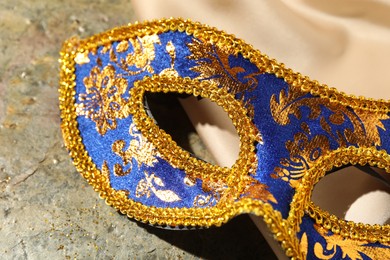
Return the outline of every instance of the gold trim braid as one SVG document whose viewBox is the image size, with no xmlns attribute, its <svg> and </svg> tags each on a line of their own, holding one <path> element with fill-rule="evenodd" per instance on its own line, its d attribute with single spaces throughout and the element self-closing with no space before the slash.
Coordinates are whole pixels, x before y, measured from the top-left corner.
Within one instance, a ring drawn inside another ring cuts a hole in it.
<svg viewBox="0 0 390 260">
<path fill-rule="evenodd" d="M 75 58 L 79 63 L 88 62 L 88 53 L 97 53 L 97 49 L 102 46 L 108 47 L 114 42 L 159 34 L 170 31 L 180 31 L 214 45 L 233 54 L 240 53 L 259 68 L 261 73 L 271 73 L 282 79 L 292 87 L 349 107 L 379 113 L 390 113 L 390 101 L 377 100 L 349 95 L 323 85 L 287 68 L 281 63 L 269 58 L 243 41 L 221 31 L 188 20 L 176 19 L 166 19 L 119 27 L 83 40 L 73 38 L 64 43 L 61 53 L 60 91 L 61 126 L 65 144 L 76 168 L 80 172 L 107 203 L 132 218 L 152 224 L 174 226 L 219 226 L 235 216 L 244 213 L 252 213 L 262 217 L 275 237 L 279 241 L 287 256 L 293 259 L 305 259 L 299 247 L 299 242 L 296 236 L 305 210 L 315 219 L 320 211 L 310 203 L 310 196 L 315 183 L 331 168 L 326 163 L 340 164 L 339 155 L 352 164 L 364 160 L 369 163 L 371 158 L 380 158 L 373 156 L 375 149 L 367 148 L 354 148 L 335 151 L 321 161 L 321 164 L 306 173 L 296 191 L 288 219 L 283 219 L 280 212 L 272 208 L 271 204 L 247 198 L 226 203 L 218 203 L 215 207 L 205 208 L 166 208 L 148 207 L 128 198 L 124 191 L 118 191 L 111 188 L 107 173 L 99 171 L 86 151 L 78 128 L 75 101 Z M 181 79 L 172 88 L 160 83 L 171 79 L 153 77 L 137 83 L 131 93 L 132 98 L 140 100 L 147 87 L 151 91 L 166 87 L 167 91 L 186 92 L 210 98 L 209 90 L 217 94 L 217 100 L 230 113 L 240 136 L 242 146 L 239 158 L 235 165 L 230 169 L 218 167 L 196 161 L 191 162 L 196 168 L 185 167 L 183 169 L 194 177 L 210 176 L 215 179 L 222 178 L 230 188 L 234 187 L 237 195 L 243 190 L 242 181 L 253 168 L 254 142 L 260 139 L 247 117 L 237 118 L 248 113 L 246 110 L 222 91 L 211 84 Z M 340 226 L 340 233 L 348 238 L 372 241 L 389 242 L 389 226 L 360 228 L 359 224 L 336 220 L 330 215 L 331 224 L 326 226 L 333 231 L 336 224 Z M 134 119 L 141 132 L 147 137 L 146 129 L 151 129 L 166 139 L 171 137 L 153 126 L 142 111 L 136 108 L 141 104 L 129 103 L 128 110 L 134 115 Z M 163 153 L 164 158 L 169 160 L 173 166 L 180 167 L 182 160 L 194 160 L 169 140 L 169 144 L 175 153 Z M 386 156 L 382 155 L 385 161 L 379 161 L 389 173 L 390 162 Z M 189 83 L 193 88 L 189 90 L 182 87 L 183 82 Z M 371 233 L 365 236 L 364 231 L 368 229 Z M 155 145 L 163 145 L 155 139 Z M 235 108 L 226 107 L 227 102 Z M 322 218 L 328 217 L 321 213 Z M 222 101 L 225 97 L 230 100 Z M 149 140 L 153 140 L 150 135 Z"/>
<path fill-rule="evenodd" d="M 288 219 L 289 224 L 299 230 L 300 225 L 305 211 L 311 217 L 315 220 L 317 224 L 328 230 L 345 238 L 367 241 L 371 243 L 377 242 L 386 243 L 390 243 L 390 224 L 384 225 L 372 225 L 352 222 L 340 219 L 326 211 L 321 209 L 310 200 L 312 192 L 316 184 L 331 170 L 335 167 L 340 167 L 346 165 L 354 165 L 358 164 L 362 166 L 366 165 L 379 167 L 385 169 L 388 174 L 390 171 L 390 156 L 383 150 L 379 151 L 372 147 L 371 148 L 361 147 L 357 148 L 352 146 L 351 147 L 338 149 L 325 156 L 316 163 L 317 164 L 303 176 L 302 181 L 297 189 L 292 201 Z"/>
<path fill-rule="evenodd" d="M 61 113 L 61 127 L 65 143 L 76 168 L 100 196 L 107 204 L 115 207 L 122 213 L 127 215 L 131 218 L 154 225 L 169 226 L 200 226 L 204 227 L 219 226 L 235 216 L 244 213 L 251 213 L 262 217 L 275 237 L 285 251 L 287 256 L 293 259 L 304 259 L 299 249 L 299 244 L 294 232 L 288 227 L 287 223 L 282 217 L 279 211 L 274 210 L 270 204 L 250 199 L 244 199 L 224 205 L 220 203 L 210 208 L 165 208 L 149 207 L 129 199 L 124 191 L 117 191 L 110 187 L 109 176 L 99 171 L 89 156 L 82 142 L 76 119 L 77 117 L 75 103 L 75 59 L 81 57 L 83 53 L 96 52 L 98 47 L 108 45 L 114 41 L 121 41 L 126 39 L 161 33 L 171 30 L 185 31 L 197 37 L 201 36 L 199 30 L 200 24 L 178 19 L 170 19 L 163 22 L 159 21 L 150 22 L 142 25 L 142 31 L 139 24 L 131 25 L 114 29 L 108 32 L 97 35 L 84 40 L 71 39 L 63 44 L 60 61 L 61 65 L 59 97 Z M 214 174 L 215 178 L 221 176 L 231 183 L 230 187 L 234 187 L 238 191 L 243 189 L 236 174 L 230 175 L 225 173 L 232 171 L 244 172 L 239 168 L 241 162 L 228 171 L 222 168 L 221 174 Z M 242 148 L 240 155 L 244 159 L 240 160 L 244 165 L 244 169 L 249 170 L 247 165 L 253 165 L 253 142 L 251 141 L 248 146 L 249 150 Z M 259 140 L 259 136 L 254 132 L 252 127 L 248 128 L 243 127 L 251 133 L 248 138 L 245 132 L 240 133 L 242 142 L 248 143 L 247 138 Z M 221 37 L 227 37 L 224 33 L 220 34 L 213 29 L 201 31 L 214 34 L 213 40 L 217 40 Z M 237 112 L 232 112 L 233 119 L 246 112 L 242 106 L 234 106 Z M 186 92 L 183 88 L 178 87 L 177 92 Z M 221 95 L 223 90 L 217 90 Z M 248 127 L 250 122 L 246 121 Z M 196 176 L 196 171 L 192 171 Z M 237 102 L 232 100 L 233 104 Z"/>
<path fill-rule="evenodd" d="M 248 116 L 246 110 L 241 102 L 237 100 L 223 88 L 219 88 L 216 84 L 205 81 L 192 80 L 189 78 L 183 78 L 176 76 L 158 76 L 156 75 L 151 78 L 146 76 L 142 81 L 135 82 L 134 86 L 130 91 L 129 110 L 137 127 L 148 141 L 152 142 L 155 147 L 159 147 L 159 150 L 164 159 L 168 161 L 172 166 L 184 170 L 189 177 L 225 182 L 231 187 L 237 188 L 242 182 L 242 178 L 255 171 L 257 166 L 256 161 L 255 147 L 255 143 L 259 138 L 255 127 Z M 145 92 L 171 92 L 184 93 L 204 98 L 208 98 L 222 107 L 228 114 L 237 130 L 240 140 L 240 152 L 237 160 L 231 168 L 217 166 L 191 156 L 189 152 L 179 147 L 165 131 L 159 128 L 147 114 L 143 105 L 143 97 Z M 244 187 L 241 187 L 236 193 L 238 196 Z"/>
</svg>

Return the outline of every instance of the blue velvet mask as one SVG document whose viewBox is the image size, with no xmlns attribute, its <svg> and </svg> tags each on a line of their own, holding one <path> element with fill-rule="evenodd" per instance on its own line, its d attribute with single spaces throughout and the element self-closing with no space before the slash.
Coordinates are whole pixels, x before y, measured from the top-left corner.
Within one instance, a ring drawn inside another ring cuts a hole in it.
<svg viewBox="0 0 390 260">
<path fill-rule="evenodd" d="M 238 214 L 252 213 L 262 217 L 289 257 L 321 259 L 390 259 L 390 226 L 368 225 L 345 221 L 316 206 L 310 199 L 314 185 L 332 169 L 351 164 L 369 165 L 390 170 L 390 138 L 386 131 L 390 126 L 388 102 L 353 97 L 346 95 L 292 71 L 233 36 L 203 25 L 179 19 L 169 19 L 121 27 L 83 40 L 71 39 L 65 43 L 61 55 L 60 105 L 64 140 L 77 169 L 108 203 L 130 217 L 141 221 L 163 226 L 204 226 L 221 225 Z M 232 120 L 240 139 L 240 152 L 237 160 L 231 168 L 217 166 L 196 158 L 176 144 L 168 134 L 158 127 L 145 110 L 144 97 L 147 92 L 183 93 L 209 99 L 223 108 Z"/>
</svg>

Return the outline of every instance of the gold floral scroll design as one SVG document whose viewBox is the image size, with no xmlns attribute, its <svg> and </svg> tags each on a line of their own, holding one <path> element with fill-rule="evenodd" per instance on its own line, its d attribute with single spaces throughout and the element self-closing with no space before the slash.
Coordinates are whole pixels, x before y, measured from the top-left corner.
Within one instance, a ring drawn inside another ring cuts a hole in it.
<svg viewBox="0 0 390 260">
<path fill-rule="evenodd" d="M 76 107 L 79 116 L 84 116 L 92 120 L 96 125 L 96 129 L 100 135 L 105 135 L 107 131 L 116 129 L 117 123 L 117 119 L 127 118 L 128 114 L 123 105 L 128 101 L 122 96 L 128 88 L 127 76 L 133 76 L 144 72 L 155 73 L 151 63 L 155 58 L 155 44 L 160 44 L 160 39 L 156 34 L 151 36 L 139 37 L 121 41 L 114 47 L 111 43 L 105 46 L 100 50 L 101 54 L 109 53 L 109 65 L 103 66 L 101 58 L 97 57 L 97 65 L 91 69 L 89 76 L 82 79 L 86 89 L 86 94 L 79 94 L 79 102 Z M 90 62 L 87 51 L 78 54 L 75 59 L 76 63 L 82 65 Z M 119 57 L 119 54 L 128 52 L 126 57 Z M 132 45 L 132 51 L 128 50 Z"/>
<path fill-rule="evenodd" d="M 160 75 L 173 76 L 179 76 L 179 75 L 175 68 L 174 69 L 176 57 L 176 48 L 173 43 L 172 41 L 168 41 L 166 46 L 165 47 L 166 51 L 169 55 L 171 60 L 170 65 L 170 67 L 165 69 L 160 72 Z"/>
<path fill-rule="evenodd" d="M 380 146 L 381 142 L 379 128 L 386 130 L 381 120 L 390 119 L 387 114 L 356 107 L 354 109 L 338 102 L 334 102 L 330 99 L 316 96 L 311 97 L 307 97 L 308 92 L 302 91 L 296 87 L 289 86 L 288 91 L 281 89 L 278 98 L 276 94 L 272 95 L 270 102 L 271 113 L 276 123 L 287 126 L 290 122 L 290 115 L 294 116 L 298 119 L 302 119 L 301 108 L 306 107 L 310 109 L 309 119 L 314 120 L 319 119 L 319 127 L 327 133 L 327 136 L 320 134 L 312 136 L 311 130 L 308 124 L 304 122 L 300 125 L 303 131 L 294 135 L 294 140 L 288 140 L 285 145 L 289 153 L 289 158 L 283 158 L 280 162 L 281 166 L 274 168 L 273 178 L 280 178 L 290 183 L 291 187 L 296 187 L 300 179 L 304 174 L 320 157 L 325 155 L 330 152 L 330 141 L 333 140 L 338 144 L 338 147 L 347 147 L 347 145 L 356 145 L 361 147 Z M 334 131 L 331 129 L 351 122 L 352 128 L 345 127 L 342 131 L 338 130 Z M 325 116 L 323 112 L 326 109 L 330 111 L 329 115 Z"/>
<path fill-rule="evenodd" d="M 103 135 L 110 129 L 115 129 L 117 125 L 117 119 L 126 117 L 128 114 L 124 108 L 126 101 L 122 96 L 126 91 L 127 87 L 127 80 L 116 73 L 116 69 L 111 65 L 108 65 L 102 69 L 98 67 L 93 67 L 90 72 L 89 76 L 84 78 L 83 82 L 87 91 L 78 95 L 78 102 L 76 105 L 76 112 L 78 116 L 83 116 L 92 120 L 96 125 L 96 129 L 99 134 Z"/>
<path fill-rule="evenodd" d="M 144 72 L 154 73 L 154 70 L 151 64 L 154 60 L 156 56 L 155 51 L 155 44 L 161 44 L 160 39 L 158 35 L 148 35 L 148 36 L 132 38 L 121 41 L 117 44 L 115 48 L 110 44 L 101 49 L 101 54 L 109 53 L 110 63 L 116 64 L 122 71 L 123 74 L 127 76 L 132 76 L 140 74 Z M 127 53 L 125 57 L 119 57 L 123 53 Z M 132 47 L 132 51 L 128 51 L 130 47 Z M 98 60 L 98 63 L 102 62 Z"/>
<path fill-rule="evenodd" d="M 199 179 L 203 181 L 202 186 L 203 191 L 211 194 L 207 195 L 202 194 L 194 199 L 194 206 L 203 206 L 210 205 L 214 202 L 225 204 L 229 202 L 231 203 L 240 198 L 250 198 L 267 202 L 277 202 L 273 195 L 269 192 L 269 187 L 253 179 L 250 174 L 254 174 L 257 167 L 257 159 L 254 149 L 255 143 L 261 141 L 261 138 L 254 127 L 252 122 L 246 114 L 246 110 L 240 101 L 236 100 L 233 95 L 227 93 L 225 89 L 219 88 L 212 82 L 194 80 L 187 78 L 173 77 L 169 75 L 156 75 L 150 78 L 145 78 L 141 81 L 136 82 L 134 88 L 131 89 L 131 100 L 129 110 L 133 114 L 133 119 L 137 127 L 147 140 L 150 140 L 153 144 L 160 152 L 160 156 L 167 161 L 174 167 L 185 171 L 188 177 L 194 179 Z M 148 116 L 142 104 L 143 97 L 145 92 L 175 92 L 201 96 L 207 98 L 221 106 L 229 115 L 236 127 L 241 142 L 239 158 L 231 168 L 217 166 L 203 161 L 191 156 L 188 152 L 177 145 L 168 134 L 157 126 L 152 118 Z M 237 182 L 241 182 L 234 185 Z"/>
<path fill-rule="evenodd" d="M 290 86 L 287 92 L 283 89 L 281 90 L 278 99 L 276 94 L 273 94 L 270 101 L 271 114 L 276 122 L 281 125 L 286 125 L 290 123 L 289 115 L 293 115 L 298 119 L 302 119 L 300 108 L 305 107 L 310 109 L 309 119 L 314 120 L 320 118 L 320 126 L 325 131 L 342 147 L 346 146 L 348 142 L 363 147 L 375 145 L 380 147 L 381 143 L 378 127 L 385 130 L 382 120 L 390 119 L 388 115 L 384 113 L 378 113 L 374 110 L 371 111 L 366 109 L 352 108 L 342 104 L 339 102 L 335 102 L 329 99 L 316 96 L 308 97 L 304 96 L 308 93 Z M 339 126 L 348 122 L 350 121 L 353 129 L 345 128 L 343 133 L 338 130 L 334 134 L 332 131 L 332 126 Z M 326 107 L 331 113 L 328 117 L 325 117 L 323 111 Z"/>
<path fill-rule="evenodd" d="M 262 217 L 275 237 L 280 243 L 287 256 L 296 259 L 303 259 L 295 233 L 296 232 L 282 216 L 280 212 L 274 209 L 270 204 L 257 200 L 243 199 L 227 205 L 219 204 L 206 210 L 202 208 L 159 208 L 147 206 L 128 198 L 125 192 L 112 189 L 106 176 L 94 164 L 84 147 L 77 124 L 75 109 L 75 58 L 78 54 L 86 52 L 93 52 L 102 46 L 106 46 L 114 42 L 132 38 L 141 37 L 163 33 L 169 31 L 179 31 L 203 40 L 208 43 L 214 43 L 221 48 L 229 48 L 234 49 L 236 53 L 240 52 L 247 59 L 266 72 L 271 73 L 291 84 L 296 85 L 304 89 L 309 89 L 314 93 L 322 96 L 338 99 L 344 104 L 356 107 L 364 105 L 367 109 L 374 107 L 383 112 L 390 111 L 390 102 L 348 96 L 299 74 L 270 58 L 243 41 L 227 33 L 192 21 L 173 18 L 134 24 L 115 28 L 106 32 L 81 40 L 73 38 L 63 44 L 60 57 L 61 66 L 60 89 L 61 126 L 65 144 L 69 150 L 75 166 L 82 175 L 87 180 L 106 202 L 130 217 L 152 224 L 174 226 L 182 225 L 187 226 L 219 226 L 238 214 L 251 213 Z M 246 168 L 242 167 L 242 172 L 248 172 Z"/>
<path fill-rule="evenodd" d="M 312 192 L 316 184 L 330 171 L 336 167 L 337 168 L 347 165 L 354 165 L 358 164 L 362 166 L 367 165 L 385 169 L 389 174 L 390 157 L 385 150 L 378 150 L 374 147 L 357 147 L 351 146 L 347 148 L 339 148 L 320 158 L 316 163 L 302 178 L 302 182 L 297 188 L 290 205 L 290 211 L 287 219 L 291 226 L 299 231 L 303 216 L 306 212 L 315 222 L 315 223 L 337 235 L 340 235 L 345 238 L 373 243 L 377 242 L 390 245 L 390 225 L 372 225 L 352 222 L 341 219 L 318 207 L 311 200 Z"/>
<path fill-rule="evenodd" d="M 300 127 L 304 131 L 296 133 L 293 140 L 288 140 L 285 145 L 290 157 L 281 159 L 280 164 L 282 166 L 275 167 L 274 171 L 270 176 L 275 179 L 280 178 L 289 183 L 292 187 L 296 188 L 299 184 L 302 177 L 316 162 L 320 157 L 328 153 L 330 149 L 329 139 L 323 135 L 318 135 L 312 136 L 309 127 L 306 123 L 302 123 Z"/>
<path fill-rule="evenodd" d="M 221 196 L 228 187 L 227 187 L 226 183 L 220 180 L 216 181 L 211 181 L 207 179 L 203 179 L 205 180 L 202 180 L 202 191 L 206 194 L 199 194 L 194 197 L 193 202 L 193 208 L 211 207 L 215 205 L 216 203 L 220 201 Z M 186 186 L 189 187 L 194 187 L 196 184 L 197 180 L 196 178 L 192 178 L 187 175 L 188 176 L 185 176 L 183 181 Z"/>
<path fill-rule="evenodd" d="M 262 183 L 255 179 L 251 177 L 247 178 L 245 187 L 242 193 L 242 198 L 248 198 L 258 200 L 260 200 L 264 202 L 271 202 L 275 204 L 279 203 L 278 202 L 271 192 L 270 193 L 269 188 L 266 184 Z"/>
<path fill-rule="evenodd" d="M 197 65 L 191 68 L 192 71 L 199 73 L 196 79 L 201 80 L 209 80 L 216 83 L 221 87 L 226 89 L 230 94 L 237 95 L 239 99 L 244 100 L 244 96 L 246 92 L 253 91 L 257 86 L 258 81 L 256 77 L 261 72 L 252 73 L 246 76 L 245 77 L 246 83 L 239 80 L 238 74 L 246 72 L 244 68 L 239 66 L 233 67 L 230 64 L 229 59 L 232 55 L 236 57 L 238 53 L 231 49 L 225 48 L 223 49 L 215 45 L 194 38 L 191 43 L 187 44 L 191 54 L 187 58 L 195 61 Z M 254 110 L 253 105 L 250 104 L 251 99 L 248 99 L 244 104 L 248 109 L 249 115 L 253 118 Z"/>
<path fill-rule="evenodd" d="M 112 147 L 112 151 L 116 154 L 121 157 L 124 166 L 129 165 L 128 169 L 124 172 L 122 164 L 114 164 L 114 174 L 118 176 L 123 176 L 128 175 L 131 171 L 133 167 L 133 159 L 137 162 L 138 168 L 142 165 L 146 165 L 150 167 L 154 166 L 158 162 L 157 158 L 161 156 L 158 151 L 151 142 L 148 142 L 143 136 L 136 128 L 135 124 L 133 122 L 129 128 L 129 133 L 132 138 L 129 143 L 129 148 L 125 149 L 126 144 L 126 140 L 117 140 L 113 143 Z"/>
<path fill-rule="evenodd" d="M 171 164 L 174 167 L 184 170 L 189 177 L 194 178 L 198 178 L 203 180 L 208 178 L 213 181 L 221 180 L 227 183 L 233 184 L 239 181 L 238 175 L 247 175 L 255 172 L 257 165 L 257 158 L 254 152 L 256 142 L 261 142 L 261 137 L 250 119 L 247 115 L 247 111 L 240 101 L 235 99 L 233 95 L 229 94 L 225 89 L 219 88 L 213 82 L 193 80 L 189 78 L 173 77 L 169 75 L 155 75 L 151 77 L 146 77 L 141 81 L 137 81 L 130 92 L 131 99 L 128 108 L 137 127 L 145 138 L 152 143 L 159 150 L 161 157 Z M 181 93 L 208 98 L 219 105 L 227 112 L 235 127 L 240 138 L 240 147 L 239 158 L 231 168 L 217 166 L 198 159 L 194 157 L 187 151 L 178 146 L 166 132 L 158 127 L 152 118 L 148 116 L 143 105 L 143 101 L 145 92 L 162 92 L 166 93 L 171 92 Z"/>
<path fill-rule="evenodd" d="M 216 203 L 224 203 L 222 204 L 232 203 L 236 198 L 232 194 L 232 189 L 228 189 L 229 186 L 224 182 L 220 180 L 214 181 L 207 179 L 202 179 L 202 191 L 207 194 L 199 194 L 194 198 L 193 207 L 206 207 L 214 205 Z M 268 186 L 249 176 L 247 176 L 241 181 L 244 188 L 241 193 L 241 199 L 249 199 L 259 200 L 263 202 L 271 202 L 276 204 L 278 203 L 276 199 L 270 191 Z"/>
<path fill-rule="evenodd" d="M 149 199 L 152 193 L 159 199 L 165 202 L 176 202 L 182 199 L 173 191 L 168 189 L 164 189 L 165 185 L 162 179 L 153 173 L 149 173 L 144 170 L 144 178 L 139 181 L 136 187 L 135 193 L 135 197 L 140 198 L 144 196 Z M 104 161 L 101 172 L 106 178 L 108 183 L 110 183 L 110 171 L 106 161 Z M 126 194 L 127 197 L 130 191 L 126 190 L 121 190 L 118 192 L 122 192 Z"/>
<path fill-rule="evenodd" d="M 313 249 L 315 258 L 327 260 L 333 259 L 337 253 L 341 253 L 342 257 L 341 259 L 346 259 L 363 260 L 363 254 L 371 259 L 390 259 L 390 245 L 376 246 L 372 244 L 365 242 L 345 238 L 340 235 L 334 234 L 330 232 L 322 227 L 318 225 L 314 224 L 314 228 L 323 239 L 324 239 L 325 243 L 316 242 Z M 308 259 L 308 242 L 307 244 L 308 237 L 306 232 L 304 232 L 301 238 L 301 242 L 300 243 L 301 249 Z M 326 251 L 331 251 L 330 253 L 326 253 Z"/>
<path fill-rule="evenodd" d="M 140 198 L 146 196 L 146 198 L 150 198 L 150 197 L 152 193 L 159 199 L 165 202 L 170 203 L 174 202 L 181 201 L 181 198 L 173 191 L 168 189 L 164 189 L 165 185 L 162 179 L 154 174 L 155 173 L 150 173 L 150 174 L 145 171 L 144 170 L 144 175 L 145 177 L 139 181 L 136 187 L 135 197 Z"/>
</svg>

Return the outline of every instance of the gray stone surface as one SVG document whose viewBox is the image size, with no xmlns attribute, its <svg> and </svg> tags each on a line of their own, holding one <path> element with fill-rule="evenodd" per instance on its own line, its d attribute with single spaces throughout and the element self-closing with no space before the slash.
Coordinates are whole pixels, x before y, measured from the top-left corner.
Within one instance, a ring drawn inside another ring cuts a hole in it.
<svg viewBox="0 0 390 260">
<path fill-rule="evenodd" d="M 125 0 L 102 1 L 71 0 L 67 1 L 35 0 L 26 1 L 18 0 L 1 0 L 0 5 L 0 259 L 198 259 L 273 258 L 271 251 L 264 243 L 263 239 L 247 216 L 239 217 L 223 227 L 196 231 L 172 231 L 162 230 L 132 221 L 104 203 L 74 168 L 62 142 L 58 105 L 58 53 L 64 40 L 74 35 L 85 37 L 135 20 L 130 2 Z M 197 145 L 191 136 L 191 143 Z"/>
</svg>

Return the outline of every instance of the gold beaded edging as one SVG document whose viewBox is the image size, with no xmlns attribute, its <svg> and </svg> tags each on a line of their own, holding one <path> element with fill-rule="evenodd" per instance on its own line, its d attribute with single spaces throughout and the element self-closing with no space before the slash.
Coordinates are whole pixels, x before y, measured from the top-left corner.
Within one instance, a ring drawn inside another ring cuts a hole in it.
<svg viewBox="0 0 390 260">
<path fill-rule="evenodd" d="M 108 32 L 96 35 L 84 40 L 71 39 L 63 44 L 60 61 L 61 65 L 59 97 L 62 123 L 61 127 L 65 144 L 76 168 L 94 189 L 106 202 L 131 218 L 151 224 L 174 226 L 201 226 L 206 227 L 219 226 L 235 216 L 244 213 L 251 213 L 262 217 L 275 237 L 280 243 L 287 256 L 293 259 L 303 259 L 304 257 L 299 248 L 299 242 L 295 234 L 290 228 L 287 222 L 282 217 L 280 212 L 273 209 L 270 204 L 255 200 L 243 199 L 226 205 L 220 204 L 211 208 L 163 208 L 149 207 L 129 199 L 123 191 L 117 191 L 111 188 L 109 181 L 109 177 L 100 172 L 92 161 L 84 147 L 77 125 L 75 103 L 75 59 L 77 54 L 88 52 L 96 52 L 98 47 L 110 44 L 111 42 L 165 32 L 171 30 L 186 31 L 187 34 L 194 34 L 195 38 L 202 36 L 196 29 L 202 25 L 179 19 L 170 19 L 161 21 L 148 22 L 142 25 L 137 24 L 116 28 Z M 220 37 L 216 29 L 208 29 L 214 34 L 216 41 Z M 226 179 L 232 182 L 233 179 Z"/>
<path fill-rule="evenodd" d="M 262 54 L 259 50 L 254 49 L 252 45 L 248 44 L 232 35 L 196 22 L 179 18 L 166 19 L 149 21 L 142 23 L 136 22 L 127 26 L 118 27 L 106 32 L 95 35 L 83 40 L 78 41 L 72 38 L 68 43 L 73 42 L 72 46 L 77 47 L 77 51 L 81 53 L 88 51 L 96 52 L 98 46 L 103 46 L 108 45 L 114 41 L 120 41 L 131 38 L 163 33 L 169 31 L 175 31 L 184 32 L 199 39 L 216 45 L 220 48 L 235 53 L 241 53 L 244 58 L 248 59 L 264 72 L 274 74 L 285 81 L 292 86 L 300 89 L 305 92 L 309 92 L 313 95 L 328 99 L 333 102 L 337 102 L 343 105 L 361 109 L 385 113 L 390 112 L 390 102 L 382 99 L 376 100 L 371 98 L 361 97 L 346 94 L 319 82 L 285 67 L 284 63 L 278 63 L 275 59 L 271 59 L 266 55 Z"/>
<path fill-rule="evenodd" d="M 165 209 L 145 206 L 127 198 L 124 192 L 116 191 L 110 187 L 108 177 L 102 174 L 92 162 L 83 145 L 77 125 L 75 109 L 75 73 L 75 60 L 76 54 L 88 52 L 96 52 L 98 47 L 108 45 L 113 42 L 127 39 L 177 30 L 186 33 L 204 41 L 215 44 L 222 49 L 232 50 L 236 53 L 240 53 L 265 72 L 273 74 L 295 87 L 310 93 L 350 107 L 378 112 L 386 113 L 390 112 L 390 102 L 383 100 L 377 100 L 344 94 L 310 79 L 285 67 L 275 60 L 269 58 L 251 46 L 233 36 L 209 27 L 188 20 L 176 19 L 166 19 L 119 27 L 83 40 L 71 39 L 65 43 L 61 52 L 60 92 L 61 126 L 66 147 L 69 151 L 77 170 L 82 174 L 106 202 L 130 217 L 153 224 L 176 226 L 180 225 L 189 226 L 204 226 L 221 225 L 237 214 L 246 213 L 252 213 L 263 217 L 275 237 L 279 241 L 289 257 L 296 258 L 304 258 L 300 252 L 296 235 L 303 215 L 296 218 L 291 218 L 293 213 L 289 215 L 289 222 L 283 219 L 279 211 L 274 210 L 270 204 L 248 199 L 241 200 L 230 205 L 218 205 L 218 207 L 201 209 L 187 208 L 171 208 Z M 310 197 L 304 198 L 305 204 L 299 204 L 294 196 L 294 201 L 291 208 L 291 212 L 301 212 L 308 208 Z"/>
<path fill-rule="evenodd" d="M 310 199 L 314 186 L 334 167 L 339 167 L 350 164 L 354 165 L 358 164 L 362 166 L 367 164 L 385 169 L 386 172 L 390 173 L 390 156 L 383 150 L 376 150 L 375 147 L 361 147 L 357 148 L 352 146 L 347 148 L 341 148 L 332 152 L 323 158 L 309 171 L 303 176 L 302 181 L 297 189 L 292 201 L 288 219 L 289 224 L 295 227 L 295 229 L 299 229 L 305 211 L 315 220 L 317 224 L 334 233 L 340 235 L 345 238 L 367 241 L 371 243 L 377 242 L 386 243 L 390 243 L 390 225 L 372 225 L 343 220 L 316 206 Z"/>
<path fill-rule="evenodd" d="M 130 91 L 130 98 L 128 108 L 133 117 L 134 122 L 145 138 L 155 146 L 164 159 L 168 161 L 174 167 L 184 170 L 186 174 L 194 178 L 207 179 L 226 182 L 230 187 L 234 187 L 236 191 L 235 195 L 239 195 L 243 188 L 236 190 L 244 177 L 250 173 L 255 171 L 257 167 L 255 149 L 255 143 L 259 138 L 255 127 L 247 115 L 247 111 L 242 102 L 235 99 L 233 95 L 229 93 L 223 88 L 219 88 L 217 84 L 205 81 L 192 80 L 189 78 L 183 78 L 176 76 L 163 75 L 161 76 L 154 75 L 153 77 L 147 77 L 140 81 L 135 82 L 134 86 Z M 183 149 L 172 140 L 171 136 L 157 126 L 152 118 L 148 116 L 144 108 L 143 101 L 145 92 L 169 92 L 184 93 L 209 99 L 223 108 L 228 115 L 236 129 L 240 140 L 240 152 L 237 160 L 231 168 L 214 165 L 191 156 L 189 152 Z"/>
</svg>

